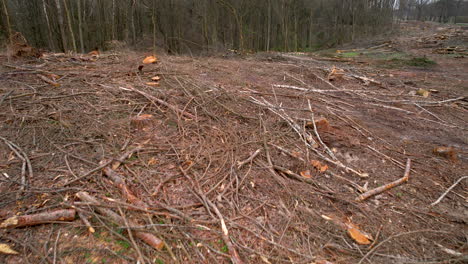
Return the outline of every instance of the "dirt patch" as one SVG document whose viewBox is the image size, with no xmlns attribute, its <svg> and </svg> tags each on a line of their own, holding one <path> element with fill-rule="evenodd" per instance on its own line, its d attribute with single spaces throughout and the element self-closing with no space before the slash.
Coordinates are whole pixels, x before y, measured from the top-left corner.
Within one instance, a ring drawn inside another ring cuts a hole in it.
<svg viewBox="0 0 468 264">
<path fill-rule="evenodd" d="M 419 262 L 464 263 L 467 252 L 466 218 L 466 181 L 462 181 L 435 206 L 429 206 L 459 178 L 466 175 L 468 150 L 466 84 L 468 80 L 466 62 L 412 46 L 401 51 L 432 59 L 438 64 L 431 68 L 405 67 L 394 69 L 376 67 L 372 60 L 328 61 L 311 54 L 263 54 L 242 58 L 195 58 L 179 56 L 159 56 L 159 64 L 146 66 L 141 73 L 137 68 L 145 54 L 101 54 L 97 60 L 62 54 L 46 54 L 44 58 L 3 63 L 0 68 L 0 135 L 4 140 L 0 141 L 0 221 L 17 214 L 23 215 L 74 207 L 85 215 L 97 232 L 91 234 L 81 220 L 0 231 L 0 242 L 9 244 L 21 254 L 17 256 L 0 256 L 0 262 L 11 263 L 31 262 L 92 263 L 135 263 L 138 259 L 147 263 L 230 263 L 236 251 L 244 263 L 365 263 L 410 263 Z M 74 195 L 80 191 L 86 191 L 103 201 L 106 207 L 132 222 L 131 230 L 144 230 L 164 240 L 167 246 L 162 252 L 128 236 L 127 228 L 96 212 L 96 205 L 83 204 Z M 114 169 L 124 177 L 130 191 L 149 207 L 144 210 L 132 207 L 125 197 L 98 168 L 101 161 L 119 157 L 133 148 L 139 148 Z M 361 193 L 403 177 L 407 158 L 412 161 L 409 182 L 360 202 L 355 200 Z M 343 227 L 347 223 L 370 235 L 372 244 L 360 245 Z M 434 147 L 454 147 L 458 159 L 452 160 L 433 153 Z M 15 143 L 31 163 L 32 174 L 23 171 L 24 163 L 8 144 Z M 331 82 L 327 79 L 334 66 L 344 71 Z M 311 164 L 315 160 L 329 167 L 324 173 Z M 314 129 L 313 121 L 326 119 L 328 125 Z M 422 88 L 431 91 L 428 97 L 418 96 L 415 91 Z M 131 120 L 144 115 L 149 118 L 138 124 Z M 160 77 L 159 85 L 149 84 L 156 75 Z M 394 43 L 406 43 L 407 39 L 401 38 Z M 223 234 L 227 228 L 228 240 Z"/>
</svg>

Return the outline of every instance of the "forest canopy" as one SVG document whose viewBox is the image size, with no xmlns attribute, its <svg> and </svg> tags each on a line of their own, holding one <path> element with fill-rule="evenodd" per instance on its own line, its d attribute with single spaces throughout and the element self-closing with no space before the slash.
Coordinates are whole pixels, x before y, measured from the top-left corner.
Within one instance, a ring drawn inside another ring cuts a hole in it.
<svg viewBox="0 0 468 264">
<path fill-rule="evenodd" d="M 111 48 L 120 45 L 127 45 L 136 48 L 163 47 L 168 53 L 195 52 L 208 52 L 229 49 L 244 51 L 307 51 L 325 47 L 330 47 L 359 38 L 390 32 L 394 25 L 396 11 L 399 7 L 399 15 L 406 18 L 423 17 L 422 5 L 434 4 L 434 1 L 412 0 L 263 0 L 256 1 L 250 0 L 32 0 L 2 0 L 1 38 L 6 41 L 9 30 L 21 32 L 33 46 L 56 51 L 66 51 L 85 52 L 98 47 L 102 49 Z M 464 1 L 442 0 L 436 2 L 450 2 L 451 9 Z"/>
</svg>

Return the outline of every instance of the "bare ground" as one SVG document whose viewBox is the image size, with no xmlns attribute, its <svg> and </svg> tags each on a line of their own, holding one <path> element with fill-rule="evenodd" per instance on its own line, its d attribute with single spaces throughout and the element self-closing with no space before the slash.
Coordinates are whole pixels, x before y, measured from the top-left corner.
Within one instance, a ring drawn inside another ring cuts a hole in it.
<svg viewBox="0 0 468 264">
<path fill-rule="evenodd" d="M 88 217 L 96 232 L 91 234 L 81 220 L 0 230 L 0 240 L 20 253 L 16 255 L 0 255 L 0 263 L 137 263 L 228 263 L 236 261 L 235 251 L 243 263 L 466 263 L 468 254 L 466 224 L 468 218 L 466 180 L 461 180 L 437 205 L 431 206 L 454 182 L 467 175 L 468 133 L 467 120 L 468 62 L 461 49 L 466 47 L 468 31 L 459 28 L 426 23 L 404 24 L 402 34 L 377 52 L 402 52 L 414 57 L 426 56 L 438 64 L 417 66 L 363 56 L 346 59 L 299 53 L 264 53 L 241 57 L 207 57 L 159 56 L 159 64 L 146 66 L 140 74 L 136 69 L 146 54 L 127 52 L 104 54 L 95 61 L 88 57 L 54 54 L 35 60 L 3 60 L 0 71 L 0 221 L 15 215 L 26 215 L 74 207 Z M 123 195 L 98 168 L 101 161 L 119 157 L 134 148 L 139 148 L 116 169 L 136 196 L 150 206 L 145 210 L 132 208 Z M 109 208 L 134 223 L 131 229 L 146 230 L 165 241 L 166 247 L 160 252 L 128 235 L 126 226 L 119 225 L 94 210 L 98 206 Z M 409 182 L 360 202 L 355 201 L 360 193 L 402 178 L 408 158 L 412 161 Z M 346 231 L 346 222 L 371 236 L 370 244 L 360 245 Z M 105 202 L 99 205 L 81 204 L 74 194 L 84 190 Z M 452 147 L 454 156 L 447 157 L 434 154 L 437 147 Z M 434 51 L 457 45 L 459 53 L 441 54 Z M 153 115 L 148 121 L 137 125 L 131 120 L 144 114 Z M 324 173 L 310 164 L 313 159 L 329 167 Z M 345 72 L 328 81 L 334 66 Z M 155 101 L 154 96 L 183 111 L 179 112 Z M 161 76 L 160 86 L 147 85 L 154 76 Z M 39 75 L 52 79 L 57 74 L 56 86 L 46 82 Z M 428 97 L 418 95 L 420 88 L 431 92 Z M 259 149 L 259 155 L 239 166 Z M 227 229 L 229 239 L 222 239 Z"/>
</svg>

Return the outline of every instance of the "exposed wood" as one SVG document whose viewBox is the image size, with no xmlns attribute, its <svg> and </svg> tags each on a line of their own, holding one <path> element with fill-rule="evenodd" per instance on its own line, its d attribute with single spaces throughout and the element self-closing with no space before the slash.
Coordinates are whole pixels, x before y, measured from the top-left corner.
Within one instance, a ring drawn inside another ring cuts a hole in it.
<svg viewBox="0 0 468 264">
<path fill-rule="evenodd" d="M 245 165 L 245 164 L 249 163 L 258 156 L 259 153 L 260 155 L 261 149 L 259 149 L 255 151 L 251 156 L 246 159 L 242 161 L 238 161 L 237 164 L 238 169 L 239 169 Z"/>
<path fill-rule="evenodd" d="M 384 192 L 390 189 L 400 185 L 408 181 L 411 167 L 411 161 L 412 160 L 408 159 L 406 165 L 405 172 L 403 177 L 397 180 L 387 184 L 374 189 L 368 191 L 362 194 L 358 197 L 357 196 L 356 201 L 362 202 L 370 197 Z"/>
<path fill-rule="evenodd" d="M 115 186 L 119 188 L 121 191 L 124 198 L 129 202 L 139 207 L 146 208 L 150 207 L 146 204 L 146 203 L 142 201 L 137 197 L 135 195 L 129 188 L 125 182 L 124 178 L 109 167 L 105 167 L 103 170 L 104 174 L 111 179 Z"/>
<path fill-rule="evenodd" d="M 66 222 L 73 221 L 76 215 L 76 210 L 72 209 L 65 209 L 59 210 L 54 211 L 28 215 L 16 216 L 11 217 L 7 219 L 0 224 L 0 228 L 14 228 L 21 227 L 30 226 L 49 223 Z"/>
</svg>

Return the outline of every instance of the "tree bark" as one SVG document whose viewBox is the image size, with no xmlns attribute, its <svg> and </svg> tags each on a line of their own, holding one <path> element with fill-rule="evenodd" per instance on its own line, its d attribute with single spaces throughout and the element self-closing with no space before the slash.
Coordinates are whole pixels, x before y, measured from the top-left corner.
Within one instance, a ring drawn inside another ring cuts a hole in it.
<svg viewBox="0 0 468 264">
<path fill-rule="evenodd" d="M 5 221 L 0 224 L 0 228 L 14 228 L 27 226 L 31 226 L 41 224 L 58 222 L 69 221 L 75 220 L 76 210 L 72 209 L 65 209 L 63 210 L 58 210 L 51 212 L 46 212 L 37 214 L 17 216 L 14 216 L 5 220 Z"/>
<path fill-rule="evenodd" d="M 157 31 L 156 22 L 156 0 L 153 0 L 152 5 L 152 16 L 153 36 L 153 55 L 156 55 L 156 29 Z"/>
<path fill-rule="evenodd" d="M 6 19 L 8 35 L 9 41 L 11 46 L 13 44 L 12 33 L 10 18 L 7 6 L 5 0 L 2 0 L 3 7 Z"/>
<path fill-rule="evenodd" d="M 268 6 L 267 23 L 267 35 L 266 51 L 270 51 L 271 32 L 271 25 L 272 7 L 271 0 L 268 0 Z"/>
<path fill-rule="evenodd" d="M 112 33 L 111 31 L 112 35 L 112 40 L 116 40 L 117 39 L 116 36 L 116 24 L 115 20 L 116 16 L 116 7 L 115 0 L 112 0 L 112 23 L 111 27 Z"/>
<path fill-rule="evenodd" d="M 72 44 L 73 49 L 74 53 L 77 53 L 76 41 L 75 39 L 72 22 L 70 14 L 67 3 L 67 0 L 63 0 L 64 4 L 64 7 L 67 18 L 68 23 L 68 27 L 70 32 Z"/>
<path fill-rule="evenodd" d="M 81 0 L 77 0 L 77 5 L 78 11 L 77 9 L 78 15 L 78 29 L 79 33 L 80 47 L 80 51 L 81 53 L 85 53 L 84 48 L 83 34 L 82 25 L 82 15 Z"/>
<path fill-rule="evenodd" d="M 55 44 L 52 35 L 52 31 L 49 17 L 45 0 L 42 0 L 42 2 L 43 10 L 47 26 L 48 35 L 48 39 L 49 47 L 50 48 L 53 50 L 55 50 Z"/>
<path fill-rule="evenodd" d="M 68 51 L 68 47 L 67 45 L 68 41 L 66 33 L 64 26 L 64 21 L 62 9 L 60 2 L 60 0 L 55 0 L 56 5 L 57 9 L 57 13 L 60 31 L 61 32 L 62 50 L 63 51 Z"/>
</svg>

